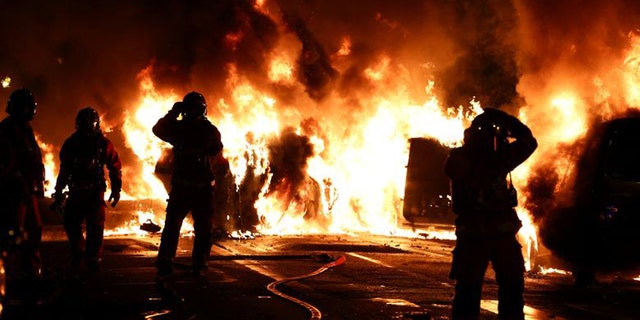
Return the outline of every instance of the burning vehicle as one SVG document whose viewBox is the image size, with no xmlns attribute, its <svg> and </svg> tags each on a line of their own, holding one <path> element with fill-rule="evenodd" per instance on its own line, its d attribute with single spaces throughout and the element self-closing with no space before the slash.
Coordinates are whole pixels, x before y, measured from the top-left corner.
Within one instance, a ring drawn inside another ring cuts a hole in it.
<svg viewBox="0 0 640 320">
<path fill-rule="evenodd" d="M 214 193 L 215 207 L 213 227 L 215 237 L 225 237 L 230 236 L 235 232 L 239 234 L 253 234 L 257 232 L 258 226 L 262 224 L 267 225 L 271 223 L 279 224 L 290 215 L 302 217 L 303 220 L 323 224 L 327 222 L 321 208 L 321 195 L 320 184 L 305 172 L 306 160 L 312 153 L 312 147 L 305 138 L 285 129 L 282 140 L 277 142 L 272 141 L 269 145 L 269 157 L 265 172 L 260 172 L 250 161 L 255 155 L 248 151 L 243 154 L 247 164 L 243 171 L 245 175 L 240 181 L 236 181 L 228 160 L 224 155 L 220 154 L 210 160 L 210 165 L 215 177 Z M 258 200 L 262 191 L 267 196 L 274 196 L 281 200 L 282 205 L 281 214 L 276 221 L 268 221 L 259 215 L 254 203 Z M 154 172 L 156 177 L 161 181 L 166 191 L 170 190 L 172 158 L 172 149 L 164 148 L 155 166 Z M 268 189 L 262 190 L 267 182 Z"/>
<path fill-rule="evenodd" d="M 453 226 L 456 215 L 452 212 L 449 179 L 444 173 L 443 166 L 450 149 L 434 139 L 424 138 L 411 138 L 410 146 L 403 205 L 403 217 L 411 224 L 427 223 L 436 225 Z"/>
<path fill-rule="evenodd" d="M 576 166 L 576 178 L 571 205 L 553 208 L 539 226 L 543 244 L 572 269 L 577 282 L 592 282 L 597 272 L 626 271 L 635 271 L 640 265 L 640 257 L 637 253 L 640 248 L 640 239 L 637 232 L 640 221 L 640 145 L 640 115 L 635 114 L 608 121 L 593 127 L 584 142 L 584 151 Z"/>
</svg>

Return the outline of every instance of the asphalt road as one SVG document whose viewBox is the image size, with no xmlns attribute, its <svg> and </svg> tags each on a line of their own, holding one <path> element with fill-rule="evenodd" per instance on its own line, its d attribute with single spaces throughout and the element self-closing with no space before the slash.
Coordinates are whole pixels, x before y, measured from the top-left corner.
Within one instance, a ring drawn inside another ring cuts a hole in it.
<svg viewBox="0 0 640 320">
<path fill-rule="evenodd" d="M 153 264 L 159 240 L 159 235 L 107 237 L 105 245 L 105 254 L 102 271 L 94 274 L 84 270 L 74 274 L 67 266 L 68 257 L 66 240 L 60 228 L 48 227 L 42 252 L 45 264 L 45 281 L 40 288 L 40 297 L 33 303 L 22 301 L 5 301 L 3 319 L 311 319 L 315 316 L 324 319 L 448 319 L 454 283 L 448 278 L 452 241 L 401 238 L 363 235 L 265 236 L 242 240 L 225 239 L 215 244 L 209 264 L 210 270 L 205 278 L 194 278 L 189 271 L 191 238 L 181 238 L 177 271 L 170 279 L 157 283 Z M 536 273 L 527 275 L 525 296 L 527 319 L 640 319 L 640 282 L 619 274 L 602 276 L 599 285 L 576 288 L 570 275 Z M 482 319 L 495 319 L 497 288 L 492 273 L 488 272 L 484 288 Z"/>
</svg>

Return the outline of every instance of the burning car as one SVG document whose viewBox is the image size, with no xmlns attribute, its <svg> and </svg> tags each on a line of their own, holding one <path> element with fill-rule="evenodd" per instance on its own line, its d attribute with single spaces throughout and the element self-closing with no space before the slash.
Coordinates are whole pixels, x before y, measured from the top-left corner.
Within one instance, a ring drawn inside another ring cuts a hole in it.
<svg viewBox="0 0 640 320">
<path fill-rule="evenodd" d="M 586 139 L 585 150 L 576 167 L 576 180 L 573 192 L 572 205 L 553 209 L 547 215 L 540 225 L 541 236 L 544 244 L 557 256 L 569 264 L 577 281 L 592 281 L 596 272 L 620 271 L 637 269 L 640 265 L 640 257 L 637 253 L 640 248 L 640 237 L 636 234 L 640 223 L 640 115 L 633 115 L 605 122 L 600 126 L 594 127 Z"/>
</svg>

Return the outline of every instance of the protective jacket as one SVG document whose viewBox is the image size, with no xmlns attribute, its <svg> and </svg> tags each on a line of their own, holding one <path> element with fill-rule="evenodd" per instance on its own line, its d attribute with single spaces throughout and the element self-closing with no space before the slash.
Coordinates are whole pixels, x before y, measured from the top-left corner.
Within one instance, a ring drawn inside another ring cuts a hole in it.
<svg viewBox="0 0 640 320">
<path fill-rule="evenodd" d="M 111 187 L 112 192 L 119 193 L 122 185 L 121 163 L 118 155 L 111 141 L 102 134 L 87 135 L 76 132 L 65 140 L 60 152 L 60 169 L 55 188 L 60 194 L 67 185 L 71 194 L 75 191 L 106 191 L 106 183 L 104 169 L 104 165 L 108 168 Z"/>
<path fill-rule="evenodd" d="M 0 122 L 0 250 L 17 249 L 19 253 L 16 260 L 8 259 L 14 262 L 4 264 L 7 278 L 39 277 L 42 265 L 40 255 L 42 232 L 42 223 L 37 198 L 44 198 L 44 167 L 41 156 L 41 151 L 36 140 L 30 123 L 11 116 Z M 6 295 L 10 296 L 14 294 L 12 286 L 6 288 Z"/>
<path fill-rule="evenodd" d="M 15 119 L 11 117 L 6 117 L 0 124 L 0 189 L 4 190 L 1 193 L 5 195 L 17 196 L 23 198 L 29 195 L 35 195 L 43 198 L 45 173 L 42 158 L 41 151 L 36 141 L 31 125 Z"/>
<path fill-rule="evenodd" d="M 161 139 L 169 143 L 173 146 L 173 164 L 172 185 L 181 185 L 195 187 L 206 186 L 210 186 L 214 178 L 214 174 L 211 161 L 213 161 L 215 156 L 222 150 L 223 146 L 220 132 L 209 120 L 204 117 L 193 119 L 186 119 L 178 120 L 173 114 L 168 114 L 160 119 L 152 129 L 154 134 Z"/>
<path fill-rule="evenodd" d="M 466 143 L 461 147 L 453 149 L 445 163 L 445 173 L 451 180 L 453 210 L 457 214 L 456 225 L 456 231 L 458 235 L 472 235 L 483 236 L 495 234 L 515 233 L 521 226 L 514 209 L 514 194 L 507 181 L 507 175 L 530 156 L 537 147 L 537 142 L 528 128 L 518 121 L 514 121 L 515 125 L 511 130 L 511 137 L 514 141 L 506 144 L 495 150 L 478 149 Z"/>
</svg>

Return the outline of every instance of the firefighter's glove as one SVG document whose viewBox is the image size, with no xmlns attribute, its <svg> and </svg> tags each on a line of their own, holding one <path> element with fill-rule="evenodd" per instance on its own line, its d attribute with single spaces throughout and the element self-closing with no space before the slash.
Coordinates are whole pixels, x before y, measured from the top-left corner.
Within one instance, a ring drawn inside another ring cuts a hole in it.
<svg viewBox="0 0 640 320">
<path fill-rule="evenodd" d="M 176 102 L 168 113 L 169 116 L 174 118 L 178 118 L 179 115 L 183 112 L 184 108 L 184 103 L 182 102 Z"/>
<path fill-rule="evenodd" d="M 517 139 L 528 136 L 532 135 L 531 130 L 524 124 L 518 119 L 512 116 L 509 116 L 509 118 L 508 127 L 512 137 Z"/>
<path fill-rule="evenodd" d="M 120 192 L 118 191 L 112 191 L 110 195 L 108 200 L 111 204 L 111 207 L 115 207 L 118 203 L 120 199 Z"/>
<path fill-rule="evenodd" d="M 66 198 L 65 194 L 61 192 L 57 192 L 51 195 L 54 200 L 49 207 L 51 211 L 55 211 L 62 212 L 64 207 L 64 203 Z"/>
<path fill-rule="evenodd" d="M 532 134 L 531 133 L 530 129 L 525 125 L 517 118 L 503 111 L 497 109 L 491 108 L 486 108 L 484 113 L 499 123 L 506 128 L 509 132 L 509 136 L 517 139 L 523 136 Z"/>
</svg>

